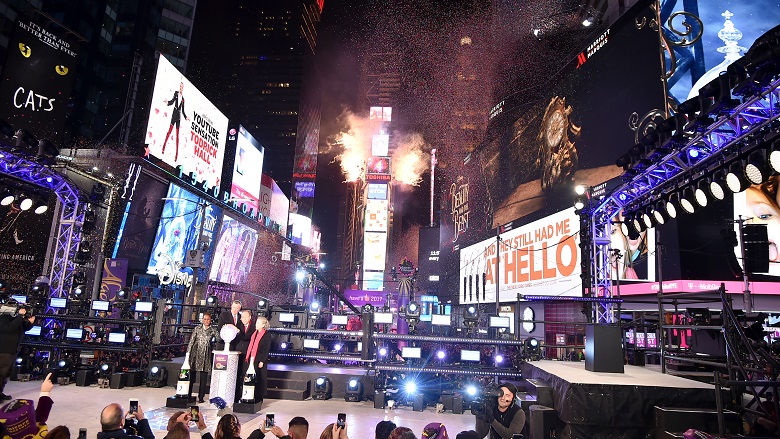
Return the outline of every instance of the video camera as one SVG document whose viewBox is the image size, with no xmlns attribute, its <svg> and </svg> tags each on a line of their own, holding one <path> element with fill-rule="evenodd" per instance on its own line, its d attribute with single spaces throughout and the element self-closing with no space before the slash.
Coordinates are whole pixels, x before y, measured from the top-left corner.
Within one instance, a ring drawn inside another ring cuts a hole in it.
<svg viewBox="0 0 780 439">
<path fill-rule="evenodd" d="M 34 315 L 33 307 L 28 304 L 18 302 L 15 298 L 8 298 L 6 299 L 0 299 L 0 315 L 7 315 L 16 316 L 23 308 L 26 312 L 26 316 L 30 316 Z"/>
<path fill-rule="evenodd" d="M 503 395 L 503 391 L 498 387 L 492 385 L 485 388 L 479 393 L 475 397 L 471 404 L 471 412 L 473 415 L 480 416 L 485 415 L 488 407 L 493 411 L 497 410 L 498 399 Z"/>
</svg>

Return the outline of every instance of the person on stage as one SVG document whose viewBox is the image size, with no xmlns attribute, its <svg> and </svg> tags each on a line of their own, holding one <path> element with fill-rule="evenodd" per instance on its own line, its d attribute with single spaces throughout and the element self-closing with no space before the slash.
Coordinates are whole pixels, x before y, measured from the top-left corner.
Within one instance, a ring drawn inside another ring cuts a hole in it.
<svg viewBox="0 0 780 439">
<path fill-rule="evenodd" d="M 255 332 L 255 325 L 252 324 L 252 315 L 250 310 L 243 310 L 241 313 L 241 325 L 239 325 L 239 332 L 236 338 L 236 350 L 240 352 L 239 359 L 243 360 L 245 357 L 251 341 L 252 336 Z M 243 361 L 239 364 L 239 368 L 236 381 L 235 402 L 239 402 L 241 395 L 241 390 L 243 383 L 243 378 L 248 366 L 247 362 Z"/>
<path fill-rule="evenodd" d="M 24 332 L 28 331 L 33 325 L 35 318 L 32 314 L 27 314 L 27 307 L 20 307 L 15 316 L 8 314 L 4 314 L 0 315 L 0 401 L 10 400 L 12 397 L 3 393 L 6 381 L 10 377 L 19 349 L 20 342 Z"/>
<path fill-rule="evenodd" d="M 230 324 L 235 326 L 239 329 L 239 333 L 243 328 L 243 324 L 241 320 L 241 314 L 242 304 L 239 300 L 235 300 L 231 303 L 231 307 L 230 311 L 225 311 L 220 314 L 219 319 L 219 332 L 225 324 Z M 229 350 L 234 351 L 237 349 L 238 337 L 236 337 L 230 344 Z"/>
<path fill-rule="evenodd" d="M 492 409 L 490 404 L 486 404 L 486 410 L 484 414 L 477 415 L 476 420 L 476 432 L 481 439 L 489 435 L 489 439 L 511 439 L 514 434 L 521 434 L 525 425 L 525 414 L 516 400 L 517 389 L 512 383 L 501 383 L 500 388 L 502 395 L 497 400 L 496 411 Z"/>
<path fill-rule="evenodd" d="M 258 317 L 255 325 L 256 331 L 252 336 L 250 342 L 245 358 L 245 362 L 254 361 L 257 380 L 255 387 L 255 399 L 256 403 L 261 403 L 265 396 L 267 385 L 267 365 L 271 343 L 271 335 L 267 330 L 270 326 L 269 321 L 264 317 Z"/>
<path fill-rule="evenodd" d="M 192 394 L 192 390 L 195 380 L 195 375 L 197 375 L 199 385 L 198 396 L 198 402 L 203 403 L 206 390 L 206 382 L 208 374 L 211 370 L 212 366 L 212 353 L 213 347 L 212 342 L 218 339 L 219 335 L 215 327 L 211 326 L 212 318 L 210 313 L 206 312 L 202 318 L 202 324 L 194 329 L 191 336 L 187 350 L 189 356 L 189 360 L 193 376 L 190 382 L 189 394 Z"/>
</svg>

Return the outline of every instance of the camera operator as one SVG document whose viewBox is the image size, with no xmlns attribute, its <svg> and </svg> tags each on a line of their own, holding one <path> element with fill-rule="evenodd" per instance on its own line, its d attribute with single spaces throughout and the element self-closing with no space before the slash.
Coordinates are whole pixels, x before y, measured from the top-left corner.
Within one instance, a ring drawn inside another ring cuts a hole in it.
<svg viewBox="0 0 780 439">
<path fill-rule="evenodd" d="M 511 439 L 514 434 L 521 434 L 525 425 L 525 414 L 516 400 L 517 389 L 512 383 L 500 383 L 501 396 L 497 397 L 497 404 L 486 403 L 484 413 L 476 414 L 476 432 L 480 438 L 484 438 L 489 433 L 490 439 Z"/>
<path fill-rule="evenodd" d="M 6 382 L 10 375 L 17 356 L 21 339 L 23 334 L 32 327 L 35 317 L 31 315 L 26 307 L 22 306 L 18 310 L 15 316 L 7 313 L 0 314 L 0 400 L 10 400 L 12 397 L 3 393 Z"/>
</svg>

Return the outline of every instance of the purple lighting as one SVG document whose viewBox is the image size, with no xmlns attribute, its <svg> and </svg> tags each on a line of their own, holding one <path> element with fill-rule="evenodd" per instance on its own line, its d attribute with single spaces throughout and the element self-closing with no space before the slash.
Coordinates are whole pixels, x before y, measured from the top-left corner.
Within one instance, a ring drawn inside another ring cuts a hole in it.
<svg viewBox="0 0 780 439">
<path fill-rule="evenodd" d="M 443 350 L 439 350 L 437 353 L 437 357 L 439 360 L 443 360 L 446 356 L 446 354 Z"/>
<path fill-rule="evenodd" d="M 500 364 L 503 363 L 504 359 L 503 355 L 499 354 L 498 353 L 495 357 L 495 362 L 496 364 Z"/>
</svg>

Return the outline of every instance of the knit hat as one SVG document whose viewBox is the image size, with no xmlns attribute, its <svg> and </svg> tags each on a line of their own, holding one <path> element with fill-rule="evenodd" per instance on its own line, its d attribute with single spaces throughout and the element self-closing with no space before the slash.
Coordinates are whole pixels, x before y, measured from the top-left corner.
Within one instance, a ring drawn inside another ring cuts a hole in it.
<svg viewBox="0 0 780 439">
<path fill-rule="evenodd" d="M 8 402 L 0 408 L 0 423 L 3 423 L 7 435 L 14 439 L 22 439 L 28 437 L 30 438 L 38 434 L 39 428 L 37 424 L 33 402 L 32 400 L 22 399 L 16 399 Z"/>
<path fill-rule="evenodd" d="M 427 439 L 449 439 L 445 426 L 441 423 L 430 423 L 425 426 L 422 434 L 422 438 Z"/>
<path fill-rule="evenodd" d="M 499 388 L 505 387 L 503 388 L 505 388 L 511 392 L 513 396 L 513 399 L 516 399 L 518 390 L 514 384 L 508 382 L 504 382 L 499 384 Z"/>
</svg>

